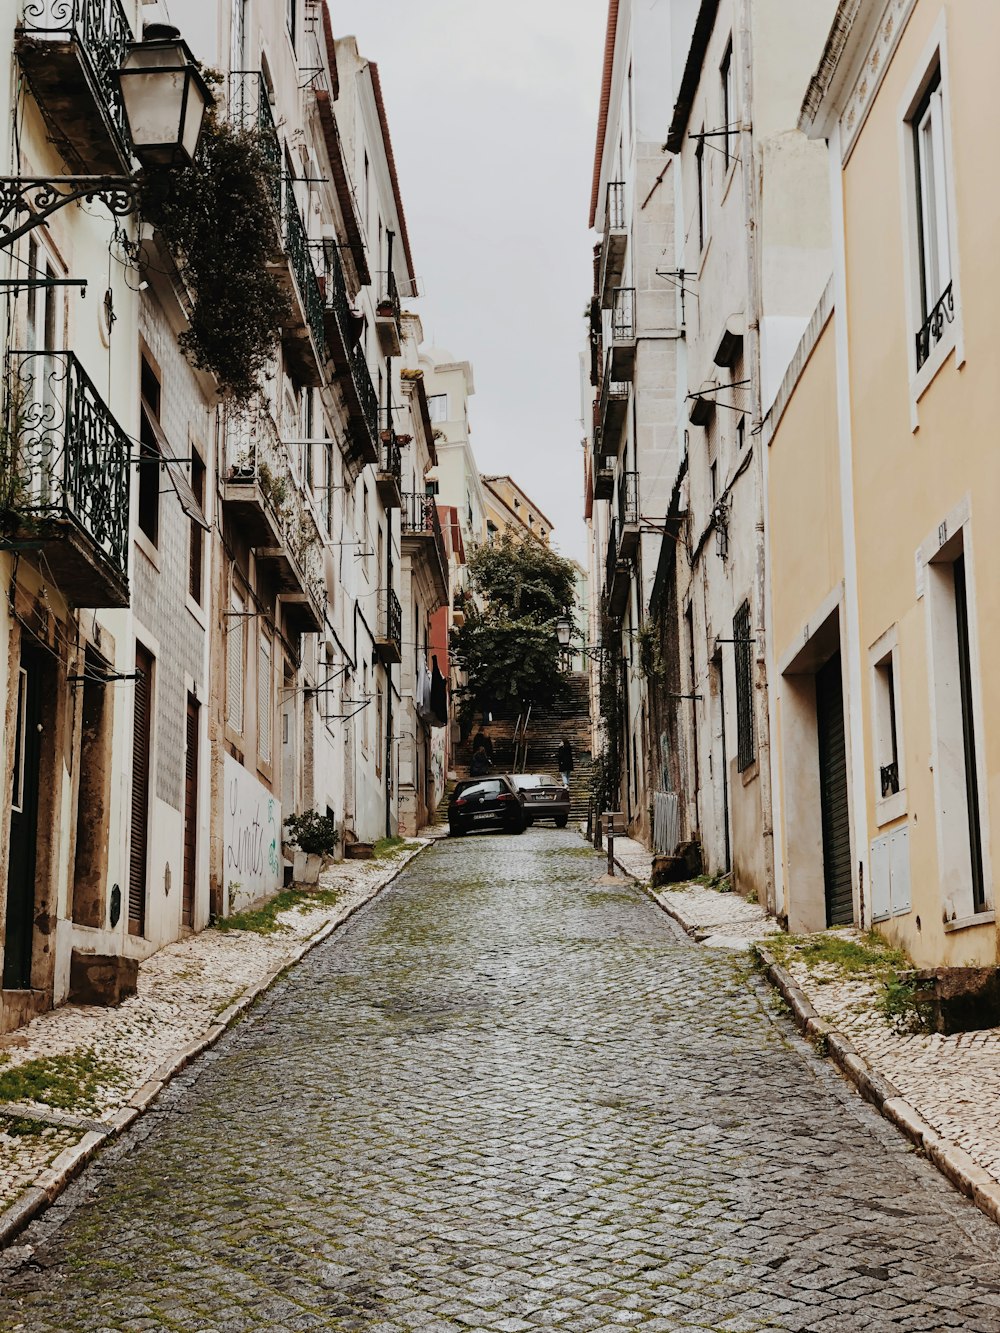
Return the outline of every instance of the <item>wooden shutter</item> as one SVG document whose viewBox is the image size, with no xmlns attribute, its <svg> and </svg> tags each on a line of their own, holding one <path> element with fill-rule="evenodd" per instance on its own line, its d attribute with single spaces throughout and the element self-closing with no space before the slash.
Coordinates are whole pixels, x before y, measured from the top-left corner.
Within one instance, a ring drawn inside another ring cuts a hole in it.
<svg viewBox="0 0 1000 1333">
<path fill-rule="evenodd" d="M 272 758 L 273 726 L 272 691 L 272 644 L 266 633 L 262 632 L 260 637 L 258 671 L 258 748 L 260 761 L 270 765 Z"/>
<path fill-rule="evenodd" d="M 245 601 L 237 591 L 233 590 L 231 597 L 231 614 L 227 619 L 226 629 L 227 661 L 227 725 L 237 733 L 242 734 L 244 725 L 244 663 Z"/>
<path fill-rule="evenodd" d="M 153 656 L 138 643 L 136 649 L 136 670 L 138 675 L 134 684 L 133 747 L 128 926 L 129 934 L 142 935 L 145 929 L 147 874 L 150 746 Z"/>
<path fill-rule="evenodd" d="M 839 652 L 816 674 L 816 695 L 824 875 L 828 926 L 853 924 L 853 906 L 845 724 L 842 685 L 841 658 Z"/>
<path fill-rule="evenodd" d="M 199 703 L 188 694 L 186 724 L 185 790 L 185 813 L 182 912 L 182 925 L 193 927 L 197 860 L 198 784 L 199 727 Z"/>
</svg>

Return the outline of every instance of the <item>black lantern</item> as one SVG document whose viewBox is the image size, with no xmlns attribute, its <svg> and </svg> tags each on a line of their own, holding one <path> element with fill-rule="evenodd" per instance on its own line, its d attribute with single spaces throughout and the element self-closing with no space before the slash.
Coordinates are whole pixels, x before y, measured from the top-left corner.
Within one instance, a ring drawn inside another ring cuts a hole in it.
<svg viewBox="0 0 1000 1333">
<path fill-rule="evenodd" d="M 565 649 L 569 647 L 573 628 L 572 622 L 568 615 L 565 614 L 556 621 L 556 634 L 560 648 Z"/>
<path fill-rule="evenodd" d="M 194 160 L 206 110 L 212 101 L 212 97 L 188 47 L 176 29 L 167 25 L 151 24 L 146 27 L 143 41 L 130 46 L 118 74 L 134 155 L 147 167 L 186 165 Z"/>
</svg>

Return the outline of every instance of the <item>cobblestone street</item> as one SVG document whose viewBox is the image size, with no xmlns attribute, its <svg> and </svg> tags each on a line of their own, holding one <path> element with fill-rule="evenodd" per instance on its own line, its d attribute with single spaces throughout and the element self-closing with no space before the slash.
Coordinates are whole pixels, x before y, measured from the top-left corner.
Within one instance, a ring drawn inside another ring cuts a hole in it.
<svg viewBox="0 0 1000 1333">
<path fill-rule="evenodd" d="M 32 1225 L 1 1265 L 0 1329 L 34 1332 L 291 1330 L 599 1330 L 1000 1330 L 1000 1233 L 803 1043 L 740 955 L 693 946 L 635 886 L 600 884 L 602 861 L 571 832 L 536 829 L 524 835 L 441 841 L 424 852 L 387 892 L 294 970 L 217 1046 L 174 1082 L 153 1109 Z"/>
</svg>

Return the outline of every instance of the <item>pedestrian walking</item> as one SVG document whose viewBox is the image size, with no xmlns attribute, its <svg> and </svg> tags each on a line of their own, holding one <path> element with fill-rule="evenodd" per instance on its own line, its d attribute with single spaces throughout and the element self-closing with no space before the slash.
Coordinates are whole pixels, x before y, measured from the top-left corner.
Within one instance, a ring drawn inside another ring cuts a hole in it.
<svg viewBox="0 0 1000 1333">
<path fill-rule="evenodd" d="M 470 776 L 475 778 L 487 775 L 492 767 L 491 762 L 484 748 L 481 745 L 476 747 L 470 767 Z"/>
<path fill-rule="evenodd" d="M 494 754 L 492 741 L 487 732 L 481 727 L 473 742 L 473 753 L 480 749 L 484 750 L 489 764 L 493 765 Z"/>
<path fill-rule="evenodd" d="M 570 784 L 570 778 L 574 765 L 573 752 L 571 744 L 568 738 L 564 736 L 557 752 L 557 765 L 565 788 L 568 789 Z"/>
</svg>

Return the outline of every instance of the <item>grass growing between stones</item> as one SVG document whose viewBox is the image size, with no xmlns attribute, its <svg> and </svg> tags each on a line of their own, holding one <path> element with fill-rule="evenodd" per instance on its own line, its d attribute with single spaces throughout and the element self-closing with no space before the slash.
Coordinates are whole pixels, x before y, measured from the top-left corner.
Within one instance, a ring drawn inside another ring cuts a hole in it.
<svg viewBox="0 0 1000 1333">
<path fill-rule="evenodd" d="M 831 970 L 843 976 L 883 976 L 909 967 L 910 963 L 904 951 L 893 947 L 877 931 L 871 931 L 861 937 L 827 931 L 820 934 L 805 936 L 779 935 L 768 938 L 767 947 L 782 965 L 799 962 L 805 965 L 809 971 Z"/>
<path fill-rule="evenodd" d="M 102 1088 L 121 1083 L 121 1073 L 116 1066 L 100 1060 L 92 1050 L 84 1049 L 63 1054 L 32 1059 L 13 1066 L 8 1066 L 9 1056 L 0 1066 L 0 1102 L 35 1102 L 64 1110 L 96 1110 L 98 1093 Z"/>
<path fill-rule="evenodd" d="M 391 858 L 422 847 L 422 843 L 409 841 L 399 836 L 393 836 L 376 841 L 373 852 L 374 858 L 379 859 Z"/>
<path fill-rule="evenodd" d="M 284 890 L 262 905 L 215 920 L 214 927 L 223 933 L 243 931 L 266 935 L 287 931 L 289 926 L 277 919 L 282 913 L 295 909 L 304 915 L 317 906 L 331 906 L 336 904 L 343 895 L 344 890 L 340 888 L 291 888 Z"/>
</svg>

